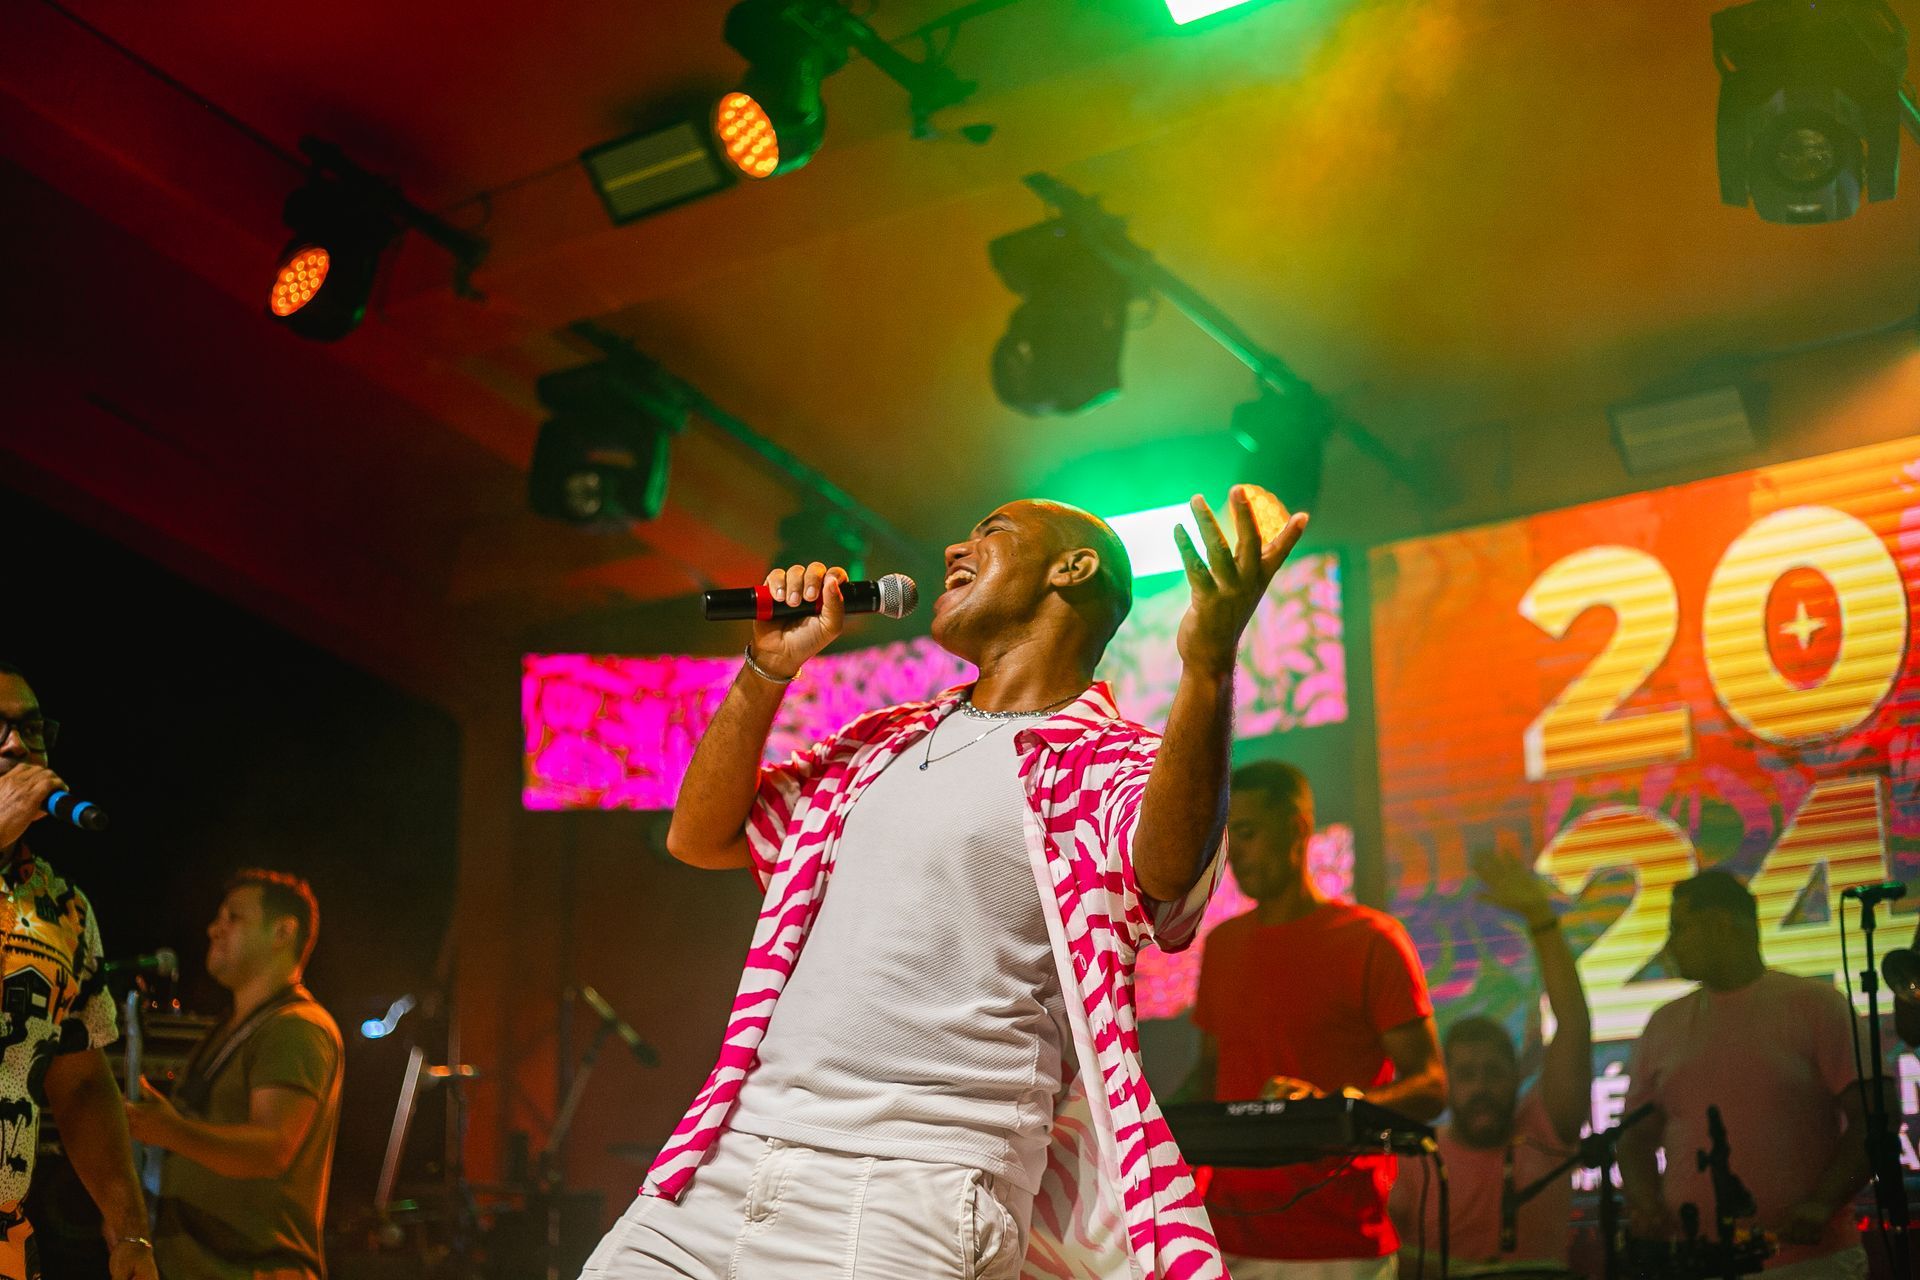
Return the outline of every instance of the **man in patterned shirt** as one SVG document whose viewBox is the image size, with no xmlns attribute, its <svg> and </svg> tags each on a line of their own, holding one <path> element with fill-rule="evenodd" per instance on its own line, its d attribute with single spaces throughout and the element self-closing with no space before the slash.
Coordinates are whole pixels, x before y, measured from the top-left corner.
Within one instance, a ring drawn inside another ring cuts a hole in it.
<svg viewBox="0 0 1920 1280">
<path fill-rule="evenodd" d="M 45 815 L 45 800 L 65 785 L 47 764 L 57 725 L 44 717 L 35 694 L 17 669 L 0 663 L 0 895 L 0 1053 L 0 1280 L 38 1280 L 30 1231 L 20 1207 L 31 1182 L 40 1116 L 35 1096 L 43 1096 L 58 1125 L 67 1157 L 103 1214 L 112 1280 L 156 1280 L 143 1196 L 135 1173 L 120 1094 L 102 1049 L 117 1037 L 113 1002 L 100 975 L 101 940 L 88 900 L 27 851 L 23 838 L 32 823 Z"/>
<path fill-rule="evenodd" d="M 743 669 L 705 734 L 685 779 L 666 843 L 676 858 L 700 867 L 753 869 L 767 893 L 719 1062 L 627 1213 L 586 1264 L 585 1277 L 979 1278 L 1128 1276 L 1215 1280 L 1224 1275 L 1203 1206 L 1141 1070 L 1132 991 L 1133 959 L 1143 945 L 1186 946 L 1215 879 L 1226 800 L 1234 667 L 1244 626 L 1306 525 L 1264 491 L 1241 485 L 1231 497 L 1234 549 L 1201 498 L 1192 503 L 1207 555 L 1177 532 L 1193 600 L 1176 639 L 1183 670 L 1164 740 L 1121 719 L 1093 670 L 1131 604 L 1131 565 L 1111 528 L 1077 508 L 1029 500 L 1002 505 L 947 551 L 947 587 L 934 606 L 935 641 L 979 667 L 979 680 L 928 702 L 876 711 L 781 766 L 761 767 L 766 738 L 788 682 L 841 631 L 843 570 L 816 563 L 769 574 L 768 601 L 819 602 L 819 616 L 756 624 Z"/>
</svg>

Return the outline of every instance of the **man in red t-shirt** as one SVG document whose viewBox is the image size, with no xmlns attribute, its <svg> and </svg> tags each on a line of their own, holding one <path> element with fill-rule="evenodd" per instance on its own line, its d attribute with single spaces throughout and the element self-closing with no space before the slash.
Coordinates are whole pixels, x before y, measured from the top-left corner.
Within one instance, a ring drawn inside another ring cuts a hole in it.
<svg viewBox="0 0 1920 1280">
<path fill-rule="evenodd" d="M 1424 973 L 1404 927 L 1379 911 L 1322 897 L 1308 874 L 1307 848 L 1314 826 L 1312 790 L 1299 770 L 1274 760 L 1245 766 L 1232 774 L 1227 855 L 1239 887 L 1257 902 L 1254 910 L 1221 924 L 1207 939 L 1193 1021 L 1202 1034 L 1199 1060 L 1180 1093 L 1181 1100 L 1228 1100 L 1352 1093 L 1421 1121 L 1432 1120 L 1445 1106 L 1446 1082 Z M 1257 1170 L 1217 1169 L 1208 1191 L 1208 1209 L 1234 1280 L 1389 1280 L 1398 1239 L 1386 1211 L 1395 1172 L 1394 1157 L 1383 1155 Z"/>
</svg>

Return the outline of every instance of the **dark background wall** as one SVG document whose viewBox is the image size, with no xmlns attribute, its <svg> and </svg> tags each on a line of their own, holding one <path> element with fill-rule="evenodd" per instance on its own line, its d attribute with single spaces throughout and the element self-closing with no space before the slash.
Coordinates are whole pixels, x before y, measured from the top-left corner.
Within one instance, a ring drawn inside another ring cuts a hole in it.
<svg viewBox="0 0 1920 1280">
<path fill-rule="evenodd" d="M 110 959 L 172 946 L 182 958 L 181 992 L 188 1012 L 222 1013 L 225 993 L 204 974 L 205 930 L 230 872 L 252 864 L 291 871 L 310 879 L 322 905 L 322 926 L 308 984 L 341 1025 L 349 1049 L 333 1195 L 337 1221 L 370 1202 L 407 1052 L 398 1038 L 375 1044 L 359 1038 L 357 1025 L 402 992 L 423 990 L 431 981 L 452 910 L 457 864 L 460 733 L 452 717 L 243 611 L 6 487 L 0 476 L 0 506 L 16 588 L 0 611 L 0 657 L 25 670 L 48 714 L 63 724 L 52 762 L 75 790 L 111 811 L 113 827 L 97 836 L 37 823 L 30 843 L 94 902 Z M 435 1152 L 441 1131 L 431 1098 L 410 1147 L 415 1169 Z"/>
</svg>

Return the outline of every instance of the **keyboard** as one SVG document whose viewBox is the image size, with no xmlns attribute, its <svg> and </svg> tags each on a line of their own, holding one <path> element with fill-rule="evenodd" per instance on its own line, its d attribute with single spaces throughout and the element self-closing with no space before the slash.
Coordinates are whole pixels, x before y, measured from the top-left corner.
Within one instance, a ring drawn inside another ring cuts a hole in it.
<svg viewBox="0 0 1920 1280">
<path fill-rule="evenodd" d="M 1264 1168 L 1369 1153 L 1420 1154 L 1433 1139 L 1433 1128 L 1393 1111 L 1359 1099 L 1334 1096 L 1291 1100 L 1217 1102 L 1168 1105 L 1163 1109 L 1172 1132 L 1188 1163 L 1227 1167 Z"/>
</svg>

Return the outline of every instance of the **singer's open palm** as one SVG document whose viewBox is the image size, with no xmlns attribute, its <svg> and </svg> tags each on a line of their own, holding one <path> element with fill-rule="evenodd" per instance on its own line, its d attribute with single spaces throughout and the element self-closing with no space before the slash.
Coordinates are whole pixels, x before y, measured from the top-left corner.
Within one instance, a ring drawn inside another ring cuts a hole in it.
<svg viewBox="0 0 1920 1280">
<path fill-rule="evenodd" d="M 1221 674 L 1230 669 L 1236 659 L 1240 638 L 1271 581 L 1305 531 L 1308 517 L 1303 513 L 1289 514 L 1273 495 L 1257 485 L 1235 485 L 1228 502 L 1238 544 L 1230 549 L 1212 510 L 1202 497 L 1195 496 L 1190 504 L 1207 550 L 1203 557 L 1182 525 L 1174 530 L 1192 593 L 1192 602 L 1177 634 L 1178 651 L 1185 666 Z M 1256 506 L 1271 514 L 1272 532 L 1263 540 Z"/>
<path fill-rule="evenodd" d="M 819 615 L 754 623 L 752 647 L 756 663 L 775 677 L 789 677 L 797 673 L 802 665 L 839 636 L 844 624 L 844 608 L 839 585 L 849 580 L 846 569 L 817 562 L 770 571 L 765 582 L 777 603 L 821 602 Z"/>
</svg>

